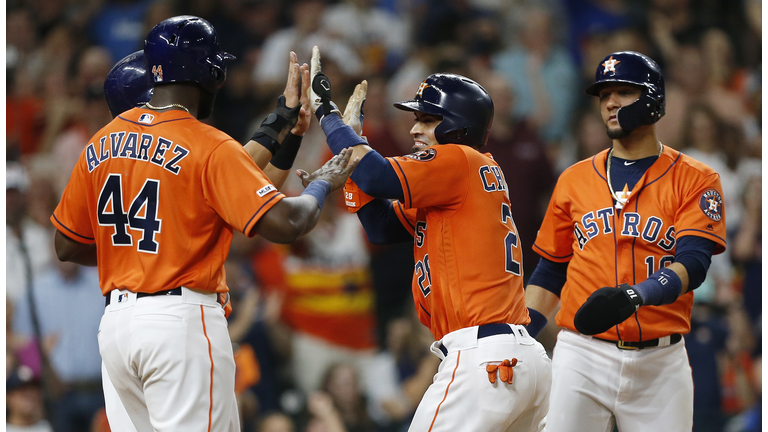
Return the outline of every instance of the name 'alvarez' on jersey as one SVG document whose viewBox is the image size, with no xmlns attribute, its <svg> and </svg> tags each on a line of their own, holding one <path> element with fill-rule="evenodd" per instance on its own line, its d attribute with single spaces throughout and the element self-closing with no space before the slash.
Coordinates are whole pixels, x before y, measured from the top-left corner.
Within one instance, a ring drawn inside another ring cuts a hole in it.
<svg viewBox="0 0 768 432">
<path fill-rule="evenodd" d="M 558 181 L 533 249 L 542 256 L 556 262 L 568 262 L 567 279 L 561 293 L 561 308 L 556 317 L 556 325 L 576 331 L 573 323 L 576 312 L 592 292 L 604 286 L 616 286 L 623 283 L 632 285 L 642 282 L 659 269 L 674 262 L 676 240 L 683 236 L 693 235 L 709 239 L 717 244 L 715 255 L 725 251 L 726 227 L 720 176 L 709 167 L 684 154 L 665 146 L 661 155 L 635 185 L 628 200 L 621 210 L 615 208 L 606 178 L 606 161 L 608 149 L 563 171 Z M 687 334 L 690 330 L 690 317 L 694 292 L 687 292 L 670 305 L 641 307 L 637 313 L 637 320 L 629 319 L 605 333 L 595 336 L 613 340 L 636 341 L 653 339 L 676 333 Z"/>
<path fill-rule="evenodd" d="M 100 286 L 104 295 L 116 288 L 151 293 L 180 286 L 215 292 L 228 292 L 223 266 L 229 251 L 234 228 L 251 236 L 256 223 L 267 211 L 284 197 L 256 165 L 242 146 L 227 135 L 179 110 L 159 112 L 136 108 L 123 113 L 94 135 L 77 162 L 59 205 L 51 218 L 53 225 L 65 235 L 81 243 L 97 245 Z"/>
<path fill-rule="evenodd" d="M 491 323 L 527 324 L 530 320 L 525 306 L 522 271 L 522 250 L 511 212 L 507 186 L 501 169 L 489 154 L 483 154 L 465 145 L 445 144 L 431 147 L 419 153 L 400 157 L 388 158 L 399 178 L 404 192 L 404 203 L 395 203 L 395 211 L 402 223 L 414 236 L 414 257 L 416 262 L 412 286 L 414 301 L 421 322 L 430 329 L 437 341 L 446 334 L 462 328 Z"/>
</svg>

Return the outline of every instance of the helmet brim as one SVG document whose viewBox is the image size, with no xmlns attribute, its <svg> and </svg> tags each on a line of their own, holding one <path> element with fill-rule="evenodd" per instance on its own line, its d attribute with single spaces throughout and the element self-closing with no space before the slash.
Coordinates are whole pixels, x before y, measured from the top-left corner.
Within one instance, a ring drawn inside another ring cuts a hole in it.
<svg viewBox="0 0 768 432">
<path fill-rule="evenodd" d="M 397 108 L 401 110 L 412 112 L 422 112 L 428 114 L 434 115 L 438 115 L 442 116 L 444 111 L 443 109 L 435 105 L 425 101 L 417 99 L 413 99 L 411 100 L 398 102 L 393 104 Z"/>
<path fill-rule="evenodd" d="M 601 87 L 606 84 L 613 83 L 624 83 L 634 85 L 642 88 L 644 86 L 634 81 L 618 79 L 605 79 L 607 80 L 602 80 L 594 83 L 590 85 L 585 89 L 585 94 L 593 96 L 599 96 L 599 92 Z"/>
</svg>

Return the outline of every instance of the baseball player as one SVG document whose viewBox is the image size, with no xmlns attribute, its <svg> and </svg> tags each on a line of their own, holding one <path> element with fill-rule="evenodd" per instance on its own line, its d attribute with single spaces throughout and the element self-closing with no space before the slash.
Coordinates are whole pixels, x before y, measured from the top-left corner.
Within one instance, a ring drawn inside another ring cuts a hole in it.
<svg viewBox="0 0 768 432">
<path fill-rule="evenodd" d="M 98 266 L 101 289 L 107 300 L 99 332 L 100 353 L 109 376 L 137 431 L 201 430 L 240 431 L 234 389 L 234 359 L 222 302 L 228 291 L 223 266 L 228 253 L 234 227 L 250 237 L 258 234 L 271 242 L 291 242 L 314 227 L 327 194 L 341 187 L 356 163 L 349 163 L 350 151 L 335 157 L 313 174 L 301 173 L 307 189 L 298 197 L 287 198 L 271 184 L 243 147 L 225 134 L 199 121 L 210 115 L 214 96 L 226 80 L 226 61 L 233 57 L 220 49 L 215 29 L 205 20 L 191 16 L 178 16 L 161 22 L 148 33 L 143 54 L 155 85 L 151 99 L 144 106 L 122 113 L 94 136 L 83 152 L 51 220 L 56 228 L 55 247 L 60 260 Z M 112 421 L 113 430 L 121 430 L 121 425 Z"/>
<path fill-rule="evenodd" d="M 566 169 L 559 178 L 533 248 L 542 256 L 526 288 L 526 302 L 531 310 L 532 330 L 537 334 L 560 302 L 556 323 L 565 330 L 560 331 L 553 355 L 553 377 L 547 431 L 611 431 L 616 424 L 621 432 L 636 432 L 653 430 L 690 431 L 692 427 L 693 387 L 691 372 L 682 335 L 689 332 L 693 292 L 705 278 L 712 254 L 725 251 L 725 216 L 719 175 L 707 166 L 658 142 L 654 124 L 665 114 L 664 79 L 655 61 L 641 54 L 627 51 L 611 53 L 598 66 L 594 82 L 585 92 L 599 98 L 600 111 L 613 147 Z"/>
<path fill-rule="evenodd" d="M 289 52 L 288 77 L 284 93 L 278 99 L 277 107 L 262 123 L 245 147 L 259 168 L 263 170 L 268 179 L 279 189 L 286 180 L 300 147 L 303 137 L 309 126 L 311 114 L 306 97 L 309 84 L 309 71 L 306 63 L 299 67 L 295 52 Z M 146 104 L 151 99 L 155 83 L 147 76 L 145 55 L 142 50 L 133 53 L 118 61 L 109 72 L 104 85 L 104 95 L 111 113 L 114 118 L 127 110 Z M 302 88 L 298 90 L 300 81 Z"/>
<path fill-rule="evenodd" d="M 355 130 L 361 131 L 361 109 L 367 86 L 365 81 L 357 87 L 346 108 L 344 118 L 352 127 L 345 125 L 330 98 L 330 83 L 321 70 L 319 52 L 315 46 L 311 66 L 313 96 L 310 100 L 334 155 L 351 146 L 361 156 L 362 167 L 345 191 L 348 203 L 358 215 L 370 240 L 377 244 L 413 241 L 416 261 L 412 288 L 415 307 L 422 323 L 430 329 L 436 339 L 429 349 L 442 360 L 432 385 L 427 389 L 410 425 L 410 431 L 542 431 L 548 406 L 551 365 L 543 347 L 527 333 L 525 326 L 529 321 L 524 299 L 520 244 L 510 209 L 509 191 L 500 168 L 490 155 L 479 151 L 487 140 L 493 116 L 493 105 L 490 95 L 477 83 L 462 76 L 450 74 L 433 74 L 421 83 L 413 99 L 395 104 L 397 108 L 414 113 L 414 153 L 403 157 L 384 158 L 368 146 Z"/>
</svg>

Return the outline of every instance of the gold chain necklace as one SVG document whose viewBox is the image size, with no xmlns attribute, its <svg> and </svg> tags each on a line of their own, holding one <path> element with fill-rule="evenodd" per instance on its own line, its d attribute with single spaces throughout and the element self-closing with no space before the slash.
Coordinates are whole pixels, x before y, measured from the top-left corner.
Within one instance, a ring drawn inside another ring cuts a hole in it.
<svg viewBox="0 0 768 432">
<path fill-rule="evenodd" d="M 607 159 L 608 157 L 607 164 L 606 173 L 607 181 L 611 195 L 617 204 L 617 208 L 621 209 L 628 200 L 628 197 L 621 199 L 618 197 L 612 185 L 611 176 L 611 164 L 612 160 L 613 146 L 608 154 Z M 663 145 L 659 144 L 659 151 L 657 157 L 661 156 L 663 149 Z"/>
<path fill-rule="evenodd" d="M 154 106 L 149 103 L 146 103 L 145 106 L 150 109 L 155 110 L 161 110 L 175 108 L 179 108 L 189 113 L 188 109 L 182 105 L 178 104 L 169 104 L 165 106 L 159 107 Z"/>
</svg>

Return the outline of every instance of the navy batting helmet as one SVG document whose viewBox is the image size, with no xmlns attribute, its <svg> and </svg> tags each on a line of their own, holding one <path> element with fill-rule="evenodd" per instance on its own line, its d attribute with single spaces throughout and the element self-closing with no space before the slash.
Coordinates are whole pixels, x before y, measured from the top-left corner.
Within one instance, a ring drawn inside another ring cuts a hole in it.
<svg viewBox="0 0 768 432">
<path fill-rule="evenodd" d="M 115 64 L 109 73 L 104 84 L 104 95 L 111 113 L 114 118 L 123 112 L 148 102 L 153 94 L 153 85 L 146 73 L 146 63 L 143 51 L 138 51 L 125 57 Z"/>
<path fill-rule="evenodd" d="M 585 93 L 594 96 L 599 96 L 600 88 L 607 83 L 625 83 L 639 86 L 643 89 L 641 97 L 634 103 L 619 109 L 617 116 L 622 129 L 630 132 L 639 126 L 652 124 L 658 121 L 665 113 L 665 90 L 664 79 L 660 69 L 656 62 L 643 54 L 631 51 L 613 52 L 605 58 L 597 68 L 595 75 L 595 81 L 585 89 Z"/>
<path fill-rule="evenodd" d="M 209 22 L 199 17 L 185 15 L 167 19 L 155 26 L 149 33 L 145 41 L 144 50 L 147 62 L 147 68 L 152 74 L 154 83 L 193 82 L 198 84 L 209 93 L 215 93 L 221 88 L 226 78 L 226 67 L 225 60 L 230 60 L 236 57 L 221 50 L 216 31 Z"/>
<path fill-rule="evenodd" d="M 427 114 L 443 116 L 443 121 L 435 128 L 435 137 L 438 143 L 443 144 L 455 143 L 471 146 L 482 146 L 486 144 L 493 119 L 494 109 L 492 99 L 486 90 L 476 82 L 461 75 L 440 73 L 430 75 L 419 87 L 414 99 L 395 103 L 394 106 L 401 110 L 422 112 Z"/>
</svg>

